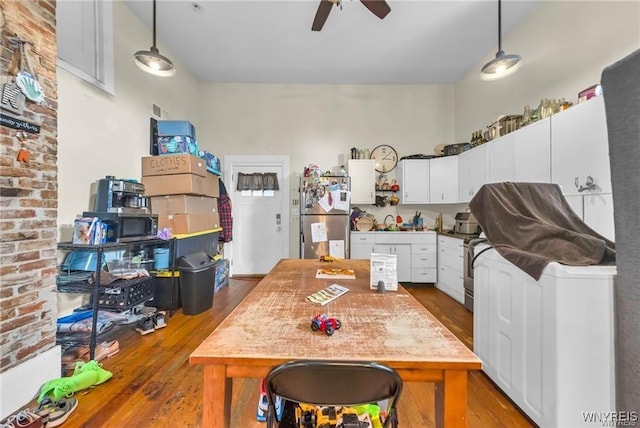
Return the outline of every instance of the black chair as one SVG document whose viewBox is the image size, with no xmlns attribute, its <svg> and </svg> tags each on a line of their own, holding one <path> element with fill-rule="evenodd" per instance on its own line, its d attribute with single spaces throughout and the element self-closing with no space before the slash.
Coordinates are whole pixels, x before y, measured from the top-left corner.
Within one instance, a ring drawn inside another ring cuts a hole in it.
<svg viewBox="0 0 640 428">
<path fill-rule="evenodd" d="M 309 360 L 298 360 L 281 364 L 273 368 L 264 379 L 268 404 L 267 428 L 276 428 L 277 419 L 274 401 L 276 395 L 293 402 L 322 406 L 348 406 L 373 403 L 388 399 L 387 416 L 383 427 L 397 427 L 397 415 L 396 404 L 402 389 L 402 380 L 396 371 L 384 365 L 373 362 L 364 362 Z"/>
</svg>

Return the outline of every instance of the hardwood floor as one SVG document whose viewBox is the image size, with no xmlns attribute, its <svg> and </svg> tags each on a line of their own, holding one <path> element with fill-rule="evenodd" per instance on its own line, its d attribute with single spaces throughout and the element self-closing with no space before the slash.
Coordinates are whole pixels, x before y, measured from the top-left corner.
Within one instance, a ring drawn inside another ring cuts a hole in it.
<svg viewBox="0 0 640 428">
<path fill-rule="evenodd" d="M 91 389 L 75 394 L 80 404 L 63 425 L 69 427 L 122 427 L 126 426 L 145 427 L 200 427 L 202 400 L 202 367 L 189 365 L 189 355 L 201 342 L 253 288 L 261 278 L 231 279 L 229 286 L 216 293 L 212 309 L 195 316 L 183 315 L 180 309 L 167 321 L 167 327 L 144 336 L 135 332 L 134 325 L 123 327 L 119 337 L 121 352 L 103 361 L 103 367 L 113 373 L 112 379 Z M 468 427 L 529 427 L 534 426 L 490 381 L 482 372 L 471 372 L 469 378 L 468 415 Z M 472 347 L 472 314 L 457 302 L 433 287 L 407 287 L 411 294 L 429 310 L 467 346 Z M 399 421 L 404 428 L 434 427 L 434 388 L 432 384 L 406 383 L 399 404 Z M 236 379 L 233 385 L 232 428 L 265 427 L 264 423 L 257 422 L 255 416 L 259 393 L 259 379 Z"/>
</svg>

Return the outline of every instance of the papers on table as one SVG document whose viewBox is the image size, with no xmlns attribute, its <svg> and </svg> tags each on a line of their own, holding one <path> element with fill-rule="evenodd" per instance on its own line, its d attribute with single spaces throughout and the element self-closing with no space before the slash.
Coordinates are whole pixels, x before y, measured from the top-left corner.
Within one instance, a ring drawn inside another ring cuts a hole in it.
<svg viewBox="0 0 640 428">
<path fill-rule="evenodd" d="M 384 281 L 386 291 L 397 291 L 398 286 L 397 275 L 397 256 L 389 254 L 372 253 L 370 260 L 370 289 L 377 289 L 379 281 Z"/>
</svg>

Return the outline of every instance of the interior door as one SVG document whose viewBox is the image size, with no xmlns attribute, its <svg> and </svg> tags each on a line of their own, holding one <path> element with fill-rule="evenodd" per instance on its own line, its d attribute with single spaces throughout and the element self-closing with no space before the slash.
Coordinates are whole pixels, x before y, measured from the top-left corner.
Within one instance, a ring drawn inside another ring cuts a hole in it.
<svg viewBox="0 0 640 428">
<path fill-rule="evenodd" d="M 232 198 L 233 232 L 233 240 L 231 245 L 230 275 L 255 275 L 268 273 L 280 259 L 289 257 L 289 219 L 288 212 L 289 186 L 288 157 L 272 156 L 255 157 L 243 156 L 232 156 L 225 158 L 225 171 L 226 182 L 232 183 L 227 189 Z M 237 181 L 238 173 L 249 174 L 266 172 L 277 173 L 279 189 L 271 193 L 260 191 L 237 191 Z"/>
</svg>

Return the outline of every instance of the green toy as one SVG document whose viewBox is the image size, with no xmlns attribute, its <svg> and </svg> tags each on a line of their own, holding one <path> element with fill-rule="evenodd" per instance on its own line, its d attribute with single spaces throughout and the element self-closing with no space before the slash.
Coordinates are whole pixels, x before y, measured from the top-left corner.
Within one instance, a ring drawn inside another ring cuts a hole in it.
<svg viewBox="0 0 640 428">
<path fill-rule="evenodd" d="M 86 389 L 92 386 L 100 384 L 108 380 L 112 377 L 112 373 L 102 368 L 96 360 L 92 360 L 87 363 L 81 362 L 77 362 L 72 376 L 59 378 L 48 381 L 41 388 L 38 396 L 37 403 L 40 404 L 46 398 L 50 398 L 54 401 L 57 401 L 64 397 L 71 397 L 75 392 Z"/>
<path fill-rule="evenodd" d="M 381 419 L 381 410 L 379 405 L 373 404 L 365 404 L 363 405 L 352 406 L 359 416 L 364 413 L 369 414 L 372 425 L 372 428 L 384 428 Z"/>
</svg>

